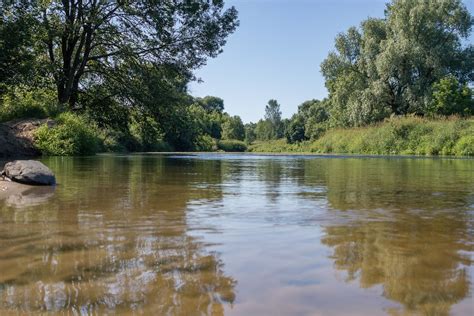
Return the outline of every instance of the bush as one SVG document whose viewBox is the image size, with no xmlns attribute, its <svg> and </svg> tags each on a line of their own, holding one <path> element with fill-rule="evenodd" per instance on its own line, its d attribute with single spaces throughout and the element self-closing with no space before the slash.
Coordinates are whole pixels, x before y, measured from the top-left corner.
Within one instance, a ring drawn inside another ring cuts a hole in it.
<svg viewBox="0 0 474 316">
<path fill-rule="evenodd" d="M 461 156 L 474 156 L 474 135 L 467 135 L 460 138 L 459 139 L 456 144 L 454 148 L 456 155 Z"/>
<path fill-rule="evenodd" d="M 84 117 L 70 112 L 67 112 L 60 115 L 57 119 L 57 126 L 51 128 L 46 125 L 41 126 L 35 133 L 35 145 L 43 154 L 48 155 L 66 156 L 73 155 L 84 155 L 93 154 L 99 151 L 100 147 L 100 140 L 98 131 L 94 124 Z"/>
<path fill-rule="evenodd" d="M 0 98 L 0 121 L 3 122 L 16 119 L 31 118 L 44 118 L 57 115 L 60 111 L 60 109 L 57 103 L 54 91 L 46 89 L 29 89 L 23 86 L 18 86 L 11 89 Z"/>
<path fill-rule="evenodd" d="M 228 152 L 243 152 L 247 150 L 247 147 L 245 143 L 241 141 L 237 140 L 219 140 L 217 146 L 218 144 L 218 149 Z"/>
<path fill-rule="evenodd" d="M 199 151 L 206 152 L 213 151 L 213 150 L 215 146 L 215 142 L 210 135 L 200 135 L 198 136 L 197 136 L 194 142 L 194 150 Z"/>
</svg>

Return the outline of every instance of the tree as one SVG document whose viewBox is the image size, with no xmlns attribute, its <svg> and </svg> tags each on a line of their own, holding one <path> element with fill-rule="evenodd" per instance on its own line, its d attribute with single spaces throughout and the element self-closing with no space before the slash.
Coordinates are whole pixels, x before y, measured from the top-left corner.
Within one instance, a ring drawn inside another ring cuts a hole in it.
<svg viewBox="0 0 474 316">
<path fill-rule="evenodd" d="M 341 125 L 358 126 L 377 121 L 391 114 L 401 115 L 410 113 L 425 114 L 431 101 L 432 95 L 431 86 L 446 75 L 453 75 L 462 83 L 473 79 L 474 63 L 470 60 L 474 55 L 472 45 L 462 47 L 462 40 L 469 36 L 473 21 L 469 12 L 460 0 L 432 0 L 422 1 L 394 0 L 387 6 L 384 19 L 369 19 L 363 22 L 359 28 L 352 27 L 345 33 L 338 35 L 335 42 L 335 52 L 330 53 L 321 66 L 321 70 L 326 80 L 326 86 L 329 91 L 333 125 Z"/>
<path fill-rule="evenodd" d="M 252 143 L 257 139 L 255 129 L 256 131 L 256 124 L 251 122 L 244 125 L 245 133 L 245 141 L 247 144 L 251 144 Z"/>
<path fill-rule="evenodd" d="M 307 104 L 303 103 L 302 111 L 306 117 L 305 126 L 305 138 L 313 140 L 317 139 L 327 130 L 328 126 L 329 115 L 328 110 L 328 102 L 326 98 L 322 101 L 316 100 L 309 101 L 309 105 L 305 110 L 303 106 L 307 106 Z"/>
<path fill-rule="evenodd" d="M 450 115 L 454 114 L 469 115 L 474 114 L 474 101 L 472 98 L 472 90 L 465 84 L 460 84 L 456 78 L 452 76 L 448 76 L 435 83 L 433 86 L 433 100 L 430 109 L 430 113 L 433 114 Z"/>
<path fill-rule="evenodd" d="M 329 107 L 327 98 L 321 101 L 312 99 L 304 102 L 298 106 L 298 111 L 291 119 L 285 131 L 285 135 L 287 139 L 287 142 L 292 143 L 309 139 L 313 140 L 318 138 L 325 132 L 328 127 L 328 122 L 329 118 L 328 107 Z"/>
<path fill-rule="evenodd" d="M 305 121 L 303 116 L 297 113 L 298 114 L 294 114 L 290 121 L 290 122 L 285 130 L 285 136 L 287 140 L 288 143 L 293 143 L 301 141 L 306 139 L 305 136 Z"/>
<path fill-rule="evenodd" d="M 225 139 L 230 140 L 230 139 L 243 141 L 245 138 L 245 130 L 244 125 L 240 117 L 238 116 L 229 116 L 224 119 L 224 121 L 222 124 L 222 138 Z"/>
<path fill-rule="evenodd" d="M 271 98 L 265 108 L 265 119 L 270 126 L 270 132 L 269 139 L 277 139 L 283 137 L 283 131 L 282 124 L 280 107 L 279 103 L 275 100 Z"/>
<path fill-rule="evenodd" d="M 256 123 L 255 130 L 256 139 L 260 141 L 265 141 L 274 139 L 274 133 L 273 128 L 270 121 L 268 120 L 263 120 L 261 119 Z"/>
<path fill-rule="evenodd" d="M 215 111 L 221 113 L 223 112 L 224 108 L 224 103 L 223 99 L 213 96 L 207 96 L 203 98 L 198 98 L 197 101 L 205 110 L 210 112 Z"/>
<path fill-rule="evenodd" d="M 4 93 L 9 85 L 16 85 L 30 83 L 35 79 L 37 79 L 36 72 L 39 68 L 35 52 L 31 44 L 33 42 L 34 32 L 36 28 L 35 21 L 24 9 L 21 5 L 18 5 L 17 14 L 10 14 L 5 8 L 0 17 L 0 94 Z"/>
<path fill-rule="evenodd" d="M 21 10 L 27 10 L 40 27 L 37 33 L 40 41 L 44 42 L 43 51 L 48 60 L 49 68 L 57 88 L 59 102 L 74 108 L 79 97 L 79 93 L 93 82 L 116 79 L 115 69 L 126 63 L 147 63 L 154 66 L 170 64 L 185 72 L 203 65 L 208 57 L 214 57 L 219 54 L 227 36 L 234 31 L 238 24 L 236 11 L 234 7 L 224 10 L 224 0 L 209 1 L 203 0 L 180 0 L 174 1 L 164 0 L 110 1 L 52 0 L 39 2 L 33 1 L 27 3 L 26 8 L 10 4 L 8 9 L 17 13 Z"/>
</svg>

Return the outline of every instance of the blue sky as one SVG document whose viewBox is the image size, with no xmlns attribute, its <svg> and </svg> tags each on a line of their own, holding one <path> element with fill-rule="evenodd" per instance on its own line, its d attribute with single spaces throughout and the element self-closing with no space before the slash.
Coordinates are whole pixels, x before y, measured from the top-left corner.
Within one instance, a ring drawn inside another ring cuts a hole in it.
<svg viewBox="0 0 474 316">
<path fill-rule="evenodd" d="M 229 37 L 223 53 L 216 58 L 208 61 L 207 65 L 197 71 L 196 75 L 204 81 L 203 83 L 192 83 L 189 88 L 192 95 L 202 97 L 208 95 L 218 96 L 224 99 L 226 112 L 241 116 L 244 122 L 257 121 L 263 117 L 265 105 L 269 99 L 277 99 L 281 106 L 283 117 L 289 117 L 297 110 L 297 106 L 305 100 L 324 98 L 327 94 L 323 78 L 318 67 L 333 47 L 335 36 L 369 17 L 382 17 L 387 0 L 228 0 L 226 4 L 235 6 L 239 10 L 240 27 Z M 474 9 L 474 0 L 464 0 L 471 13 Z"/>
</svg>

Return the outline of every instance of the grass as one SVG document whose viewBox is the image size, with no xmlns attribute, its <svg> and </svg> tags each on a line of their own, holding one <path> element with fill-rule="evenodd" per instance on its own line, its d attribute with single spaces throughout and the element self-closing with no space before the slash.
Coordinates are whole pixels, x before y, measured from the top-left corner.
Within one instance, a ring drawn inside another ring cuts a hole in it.
<svg viewBox="0 0 474 316">
<path fill-rule="evenodd" d="M 328 130 L 322 137 L 314 141 L 309 141 L 288 145 L 284 139 L 266 142 L 257 142 L 251 145 L 248 150 L 252 152 L 289 152 L 312 153 L 331 153 L 385 155 L 438 155 L 461 156 L 474 156 L 474 118 L 464 119 L 455 117 L 433 120 L 416 117 L 403 117 L 399 118 L 392 118 L 380 123 L 366 127 Z"/>
</svg>

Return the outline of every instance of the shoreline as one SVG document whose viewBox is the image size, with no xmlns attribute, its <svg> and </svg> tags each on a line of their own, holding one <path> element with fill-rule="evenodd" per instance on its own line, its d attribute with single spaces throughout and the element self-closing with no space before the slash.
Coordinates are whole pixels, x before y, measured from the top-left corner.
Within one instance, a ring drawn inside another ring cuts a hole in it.
<svg viewBox="0 0 474 316">
<path fill-rule="evenodd" d="M 206 155 L 251 156 L 286 157 L 284 156 L 296 157 L 300 156 L 304 157 L 325 158 L 390 158 L 395 159 L 399 158 L 410 159 L 461 159 L 474 160 L 473 156 L 436 155 L 401 155 L 393 154 L 395 155 L 359 154 L 331 153 L 294 152 L 187 152 L 177 151 L 175 152 L 132 152 L 128 153 L 112 152 L 98 153 L 97 156 L 113 156 L 117 155 L 132 156 L 148 155 L 149 156 L 156 155 L 171 156 L 175 155 L 184 156 L 193 156 Z"/>
</svg>

